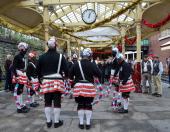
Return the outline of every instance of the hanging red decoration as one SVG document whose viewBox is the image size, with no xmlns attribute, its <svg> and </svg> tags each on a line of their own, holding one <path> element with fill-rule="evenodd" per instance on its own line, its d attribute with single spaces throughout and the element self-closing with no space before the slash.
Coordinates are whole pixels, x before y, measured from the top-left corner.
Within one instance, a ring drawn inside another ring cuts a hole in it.
<svg viewBox="0 0 170 132">
<path fill-rule="evenodd" d="M 117 47 L 120 53 L 121 51 L 122 53 L 122 44 L 118 44 Z"/>
<path fill-rule="evenodd" d="M 148 27 L 151 28 L 159 28 L 164 25 L 167 24 L 168 21 L 170 21 L 170 14 L 169 12 L 168 16 L 159 22 L 154 24 L 149 23 L 147 20 L 142 19 L 142 24 L 143 24 Z"/>
<path fill-rule="evenodd" d="M 136 37 L 132 38 L 127 38 L 129 37 L 125 36 L 125 43 L 128 45 L 134 45 L 136 41 Z"/>
</svg>

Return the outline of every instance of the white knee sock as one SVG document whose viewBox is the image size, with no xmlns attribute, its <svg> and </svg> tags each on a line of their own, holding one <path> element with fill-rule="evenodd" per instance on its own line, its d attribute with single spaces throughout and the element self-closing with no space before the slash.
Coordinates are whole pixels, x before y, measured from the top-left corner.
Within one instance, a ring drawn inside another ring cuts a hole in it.
<svg viewBox="0 0 170 132">
<path fill-rule="evenodd" d="M 92 116 L 92 111 L 90 110 L 85 110 L 86 120 L 86 125 L 90 125 L 90 121 Z"/>
<path fill-rule="evenodd" d="M 51 109 L 53 108 L 49 107 L 45 107 L 45 113 L 47 121 L 47 122 L 51 122 Z"/>
<path fill-rule="evenodd" d="M 84 118 L 85 110 L 78 110 L 78 115 L 81 126 L 82 125 L 84 124 Z"/>
<path fill-rule="evenodd" d="M 127 110 L 128 110 L 129 100 L 129 98 L 125 99 L 124 100 L 124 104 L 123 102 L 124 106 L 124 109 Z"/>
<path fill-rule="evenodd" d="M 57 123 L 59 122 L 60 115 L 61 109 L 62 108 L 54 108 L 54 122 Z"/>
<path fill-rule="evenodd" d="M 23 101 L 23 97 L 21 93 L 20 96 L 20 104 L 22 108 L 24 105 Z"/>
<path fill-rule="evenodd" d="M 31 103 L 34 103 L 35 101 L 35 95 L 32 95 L 31 98 Z"/>
<path fill-rule="evenodd" d="M 21 109 L 20 99 L 20 95 L 17 95 L 16 98 L 16 103 L 17 109 Z"/>
</svg>

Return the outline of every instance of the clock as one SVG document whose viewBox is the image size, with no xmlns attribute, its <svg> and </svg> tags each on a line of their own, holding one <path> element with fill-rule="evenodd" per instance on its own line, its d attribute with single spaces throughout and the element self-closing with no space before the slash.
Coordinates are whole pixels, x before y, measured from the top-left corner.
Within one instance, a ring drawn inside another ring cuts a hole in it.
<svg viewBox="0 0 170 132">
<path fill-rule="evenodd" d="M 91 24 L 95 22 L 97 17 L 95 10 L 92 9 L 89 9 L 85 10 L 82 14 L 82 20 L 87 24 Z"/>
</svg>

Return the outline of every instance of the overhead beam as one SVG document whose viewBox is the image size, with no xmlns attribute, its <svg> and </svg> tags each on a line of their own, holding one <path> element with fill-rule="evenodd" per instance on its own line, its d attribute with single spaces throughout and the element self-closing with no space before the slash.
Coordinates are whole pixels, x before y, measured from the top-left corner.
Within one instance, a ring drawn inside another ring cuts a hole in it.
<svg viewBox="0 0 170 132">
<path fill-rule="evenodd" d="M 43 4 L 45 5 L 49 5 L 62 4 L 76 4 L 89 3 L 89 0 L 69 0 L 71 1 L 65 0 L 60 1 L 62 0 L 43 0 Z M 102 3 L 106 3 L 121 2 L 132 2 L 132 0 L 113 0 L 115 1 L 111 0 L 90 0 L 90 3 L 97 2 Z M 159 2 L 162 0 L 143 0 L 143 2 Z"/>
<path fill-rule="evenodd" d="M 43 0 L 43 5 L 52 5 L 67 4 L 71 5 L 78 4 L 82 4 L 89 3 L 89 0 L 69 0 L 71 1 L 67 0 Z M 116 2 L 132 2 L 132 0 L 113 0 L 115 1 L 111 0 L 90 0 L 90 2 L 103 3 L 112 3 L 112 4 Z M 31 6 L 31 7 L 40 5 L 37 3 L 36 4 L 34 0 L 30 0 L 28 1 L 23 1 L 18 4 L 18 6 L 22 6 L 26 7 Z M 161 0 L 144 0 L 141 2 L 161 2 Z"/>
<path fill-rule="evenodd" d="M 87 25 L 83 22 L 79 22 L 75 23 L 65 23 L 64 26 L 69 27 L 74 27 L 83 26 Z M 104 26 L 113 26 L 118 24 L 118 22 L 110 22 L 103 25 Z M 122 24 L 131 25 L 134 23 L 132 22 L 128 22 L 130 21 L 126 22 L 119 22 L 119 24 Z M 62 24 L 58 24 L 58 23 L 56 24 L 62 27 L 64 25 Z"/>
<path fill-rule="evenodd" d="M 128 11 L 123 14 L 125 15 L 133 19 L 134 19 L 135 16 L 134 16 L 133 12 L 131 12 L 129 13 Z M 117 5 L 116 5 L 114 9 L 116 11 L 118 11 L 122 9 L 122 7 Z M 111 10 L 113 8 L 112 5 L 108 4 L 103 4 L 106 6 L 110 8 Z"/>
</svg>

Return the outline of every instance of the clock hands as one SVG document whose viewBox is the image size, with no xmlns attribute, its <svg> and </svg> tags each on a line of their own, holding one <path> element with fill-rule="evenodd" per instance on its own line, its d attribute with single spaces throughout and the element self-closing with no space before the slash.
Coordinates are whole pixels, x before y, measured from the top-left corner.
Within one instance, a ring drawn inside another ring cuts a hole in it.
<svg viewBox="0 0 170 132">
<path fill-rule="evenodd" d="M 91 15 L 91 12 L 88 16 L 89 19 Z"/>
</svg>

